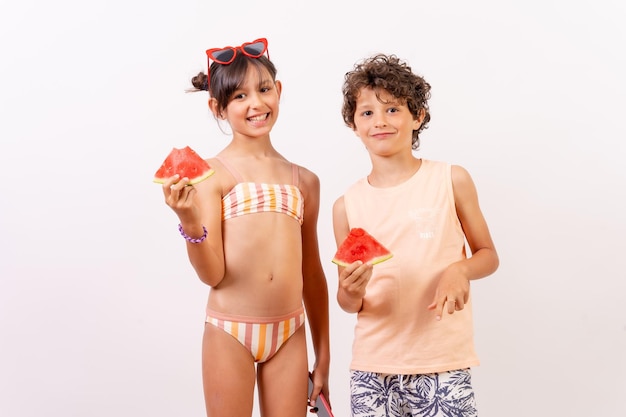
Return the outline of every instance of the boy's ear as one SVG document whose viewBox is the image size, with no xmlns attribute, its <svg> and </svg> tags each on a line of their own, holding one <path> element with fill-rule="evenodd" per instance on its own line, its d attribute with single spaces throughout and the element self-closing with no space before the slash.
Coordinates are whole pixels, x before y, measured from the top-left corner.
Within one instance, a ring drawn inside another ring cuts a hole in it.
<svg viewBox="0 0 626 417">
<path fill-rule="evenodd" d="M 414 126 L 413 130 L 418 130 L 422 124 L 424 120 L 425 116 L 426 113 L 424 108 L 421 108 L 417 119 L 414 119 Z"/>
</svg>

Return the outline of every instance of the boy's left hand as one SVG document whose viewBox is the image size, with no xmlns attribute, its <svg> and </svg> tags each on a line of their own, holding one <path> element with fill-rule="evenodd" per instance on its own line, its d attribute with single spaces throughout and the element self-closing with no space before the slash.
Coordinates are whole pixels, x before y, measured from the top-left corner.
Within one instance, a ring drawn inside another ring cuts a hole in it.
<svg viewBox="0 0 626 417">
<path fill-rule="evenodd" d="M 469 299 L 469 294 L 470 286 L 469 281 L 453 264 L 443 272 L 435 292 L 435 296 L 432 303 L 427 308 L 433 310 L 437 313 L 436 319 L 441 320 L 443 313 L 447 311 L 449 315 L 457 311 L 463 310 L 465 305 Z"/>
</svg>

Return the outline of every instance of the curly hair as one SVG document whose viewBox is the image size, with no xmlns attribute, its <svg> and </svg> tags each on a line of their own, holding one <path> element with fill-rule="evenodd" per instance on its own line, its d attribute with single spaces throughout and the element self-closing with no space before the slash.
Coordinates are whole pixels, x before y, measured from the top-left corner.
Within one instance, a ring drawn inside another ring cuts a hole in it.
<svg viewBox="0 0 626 417">
<path fill-rule="evenodd" d="M 234 60 L 230 64 L 226 65 L 212 62 L 210 68 L 210 86 L 207 74 L 200 72 L 190 80 L 196 91 L 202 90 L 209 91 L 211 97 L 216 99 L 218 106 L 218 112 L 223 111 L 231 101 L 232 95 L 244 82 L 247 71 L 249 67 L 254 67 L 260 72 L 267 71 L 274 82 L 276 80 L 277 70 L 274 64 L 265 56 L 253 58 L 240 53 L 236 55 Z"/>
<path fill-rule="evenodd" d="M 384 90 L 403 103 L 406 103 L 413 117 L 417 120 L 423 111 L 424 117 L 423 121 L 418 130 L 413 130 L 412 149 L 417 150 L 420 144 L 419 133 L 428 127 L 430 116 L 428 103 L 431 86 L 424 78 L 412 72 L 411 67 L 394 55 L 377 54 L 356 64 L 353 69 L 345 74 L 342 90 L 344 98 L 342 109 L 343 120 L 347 126 L 354 129 L 354 118 L 357 100 L 363 88 L 370 88 L 376 91 Z"/>
</svg>

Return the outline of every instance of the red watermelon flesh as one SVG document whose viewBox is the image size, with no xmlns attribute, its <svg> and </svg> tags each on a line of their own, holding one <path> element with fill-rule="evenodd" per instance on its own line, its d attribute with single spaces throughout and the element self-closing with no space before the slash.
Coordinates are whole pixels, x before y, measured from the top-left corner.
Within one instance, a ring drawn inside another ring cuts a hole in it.
<svg viewBox="0 0 626 417">
<path fill-rule="evenodd" d="M 210 165 L 203 159 L 192 149 L 188 146 L 181 149 L 173 148 L 161 166 L 154 175 L 153 181 L 157 183 L 163 183 L 169 178 L 178 173 L 181 178 L 187 177 L 190 180 L 189 185 L 195 184 L 200 182 L 211 176 L 214 172 Z"/>
<path fill-rule="evenodd" d="M 332 261 L 334 263 L 341 266 L 346 266 L 358 260 L 366 263 L 371 261 L 372 264 L 377 264 L 390 258 L 394 255 L 371 235 L 361 228 L 352 228 L 346 238 L 339 247 Z"/>
</svg>

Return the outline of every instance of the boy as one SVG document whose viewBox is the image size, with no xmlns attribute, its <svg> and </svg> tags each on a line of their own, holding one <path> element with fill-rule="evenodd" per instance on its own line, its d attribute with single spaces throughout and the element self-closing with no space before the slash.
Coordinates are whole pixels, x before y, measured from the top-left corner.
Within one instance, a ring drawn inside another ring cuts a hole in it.
<svg viewBox="0 0 626 417">
<path fill-rule="evenodd" d="M 342 309 L 357 316 L 351 366 L 351 400 L 352 416 L 477 416 L 475 398 L 471 383 L 470 368 L 479 364 L 474 348 L 470 290 L 470 281 L 490 275 L 498 268 L 499 260 L 485 220 L 479 206 L 476 189 L 469 173 L 462 167 L 415 157 L 413 153 L 419 146 L 419 134 L 430 120 L 428 104 L 430 85 L 395 56 L 379 54 L 365 60 L 345 75 L 343 114 L 344 122 L 360 137 L 370 156 L 372 167 L 369 175 L 353 184 L 333 205 L 333 223 L 336 242 L 338 246 L 355 226 L 365 229 L 393 253 L 392 258 L 375 266 L 359 261 L 345 267 L 340 267 L 337 299 Z M 466 256 L 465 239 L 472 256 Z"/>
</svg>

